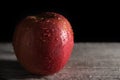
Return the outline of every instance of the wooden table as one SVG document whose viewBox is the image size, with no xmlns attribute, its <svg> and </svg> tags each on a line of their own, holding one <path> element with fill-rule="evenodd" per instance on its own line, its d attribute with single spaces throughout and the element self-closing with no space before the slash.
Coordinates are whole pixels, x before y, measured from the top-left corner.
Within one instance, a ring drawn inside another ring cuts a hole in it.
<svg viewBox="0 0 120 80">
<path fill-rule="evenodd" d="M 40 76 L 34 75 L 29 73 L 21 67 L 21 66 L 17 61 L 15 56 L 14 53 L 11 43 L 0 43 L 0 80 L 120 80 L 120 43 L 75 43 L 75 44 L 72 55 L 71 55 L 70 59 L 63 69 L 59 72 L 53 75 L 45 76 Z"/>
</svg>

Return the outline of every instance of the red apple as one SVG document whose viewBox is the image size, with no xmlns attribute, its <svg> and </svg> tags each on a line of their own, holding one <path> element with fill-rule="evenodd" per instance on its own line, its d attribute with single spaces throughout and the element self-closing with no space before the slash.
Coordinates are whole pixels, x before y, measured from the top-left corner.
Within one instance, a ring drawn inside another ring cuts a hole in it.
<svg viewBox="0 0 120 80">
<path fill-rule="evenodd" d="M 36 74 L 41 75 L 39 74 L 46 75 L 53 74 L 59 71 L 64 67 L 68 60 L 72 52 L 72 51 L 74 44 L 74 38 L 72 28 L 69 21 L 63 16 L 60 14 L 52 12 L 45 12 L 38 15 L 33 16 L 29 16 L 27 17 L 19 23 L 16 27 L 13 39 L 13 44 L 14 50 L 18 60 L 25 69 L 34 74 Z"/>
</svg>

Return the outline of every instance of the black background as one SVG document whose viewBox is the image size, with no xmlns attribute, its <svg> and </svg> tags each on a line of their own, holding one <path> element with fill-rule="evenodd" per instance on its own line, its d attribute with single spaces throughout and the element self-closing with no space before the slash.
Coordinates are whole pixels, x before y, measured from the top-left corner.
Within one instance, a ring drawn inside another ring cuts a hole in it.
<svg viewBox="0 0 120 80">
<path fill-rule="evenodd" d="M 0 2 L 0 20 L 1 18 L 0 25 L 0 42 L 11 42 L 12 40 L 14 30 L 16 26 L 19 22 L 20 21 L 27 16 L 30 15 L 38 14 L 42 12 L 49 11 L 57 12 L 65 16 L 70 22 L 72 26 L 74 33 L 75 38 L 75 42 L 118 42 L 120 41 L 120 37 L 119 28 L 120 27 L 119 23 L 119 6 L 118 2 L 103 2 L 90 2 L 92 1 L 87 2 L 75 1 L 55 0 L 47 0 L 41 1 L 43 0 L 35 1 L 20 1 L 16 0 L 18 1 L 12 1 L 14 2 L 8 1 Z"/>
</svg>

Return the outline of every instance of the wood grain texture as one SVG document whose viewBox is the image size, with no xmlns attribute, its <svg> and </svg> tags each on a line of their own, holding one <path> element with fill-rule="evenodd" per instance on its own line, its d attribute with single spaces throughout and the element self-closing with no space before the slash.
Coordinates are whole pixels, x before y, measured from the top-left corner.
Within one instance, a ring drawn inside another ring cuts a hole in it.
<svg viewBox="0 0 120 80">
<path fill-rule="evenodd" d="M 42 76 L 34 75 L 29 73 L 25 70 L 23 68 L 17 61 L 15 56 L 14 53 L 11 43 L 0 43 L 0 80 L 120 80 L 120 43 L 76 43 L 74 47 L 73 52 L 70 58 L 70 59 L 63 69 L 59 72 L 53 75 L 46 76 Z"/>
</svg>

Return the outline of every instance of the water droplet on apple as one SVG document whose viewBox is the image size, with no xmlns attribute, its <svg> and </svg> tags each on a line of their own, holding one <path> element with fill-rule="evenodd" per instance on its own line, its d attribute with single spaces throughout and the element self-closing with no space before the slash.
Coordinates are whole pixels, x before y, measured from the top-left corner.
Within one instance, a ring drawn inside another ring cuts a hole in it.
<svg viewBox="0 0 120 80">
<path fill-rule="evenodd" d="M 45 21 L 48 22 L 50 22 L 50 20 Z"/>
<path fill-rule="evenodd" d="M 56 30 L 52 29 L 52 33 L 53 32 Z"/>
</svg>

